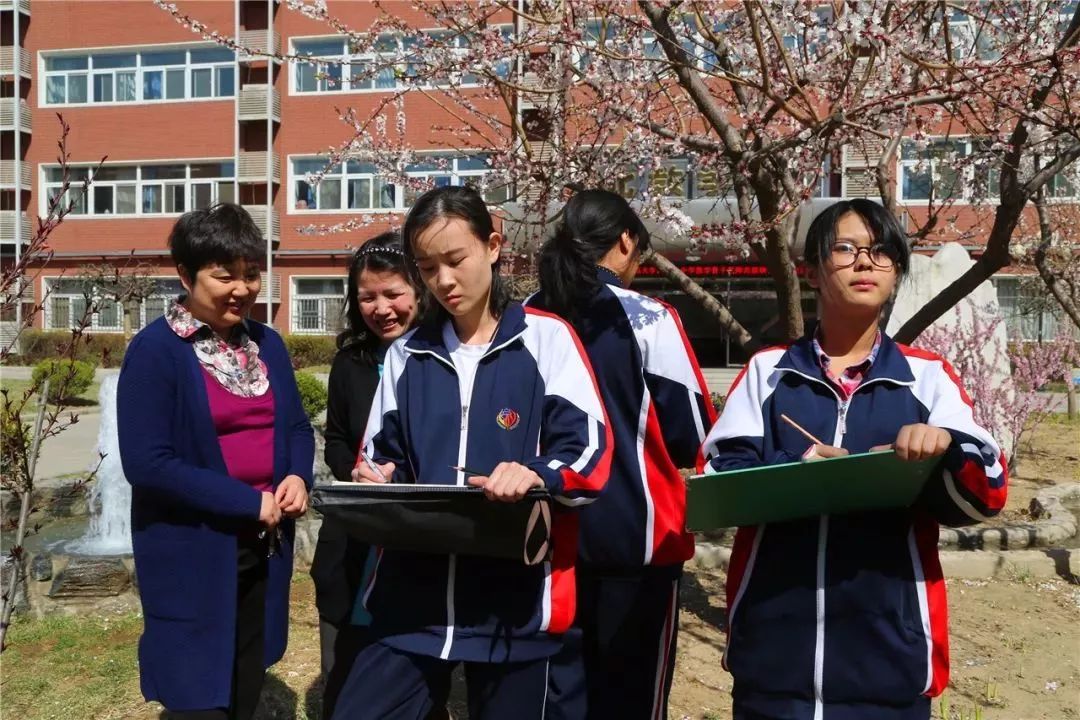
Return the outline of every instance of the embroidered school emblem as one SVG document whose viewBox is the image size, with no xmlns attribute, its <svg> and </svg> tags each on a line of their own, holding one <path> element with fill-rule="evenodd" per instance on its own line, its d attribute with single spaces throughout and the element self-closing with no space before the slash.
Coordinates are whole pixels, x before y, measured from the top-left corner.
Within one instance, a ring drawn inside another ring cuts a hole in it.
<svg viewBox="0 0 1080 720">
<path fill-rule="evenodd" d="M 497 415 L 496 420 L 498 425 L 503 429 L 509 431 L 517 427 L 520 421 L 520 416 L 515 410 L 508 408 L 503 408 Z"/>
</svg>

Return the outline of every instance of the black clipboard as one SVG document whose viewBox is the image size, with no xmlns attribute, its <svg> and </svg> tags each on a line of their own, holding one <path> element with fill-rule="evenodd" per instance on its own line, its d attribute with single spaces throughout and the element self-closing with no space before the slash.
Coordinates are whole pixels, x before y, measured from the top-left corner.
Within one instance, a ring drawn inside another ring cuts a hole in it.
<svg viewBox="0 0 1080 720">
<path fill-rule="evenodd" d="M 362 542 L 400 551 L 425 553 L 474 555 L 507 559 L 533 566 L 549 558 L 551 539 L 551 505 L 549 492 L 542 488 L 531 488 L 520 501 L 509 503 L 487 500 L 482 489 L 467 486 L 416 484 L 370 484 L 334 482 L 328 485 L 316 486 L 312 493 L 312 507 L 328 518 L 333 518 L 354 538 Z"/>
</svg>

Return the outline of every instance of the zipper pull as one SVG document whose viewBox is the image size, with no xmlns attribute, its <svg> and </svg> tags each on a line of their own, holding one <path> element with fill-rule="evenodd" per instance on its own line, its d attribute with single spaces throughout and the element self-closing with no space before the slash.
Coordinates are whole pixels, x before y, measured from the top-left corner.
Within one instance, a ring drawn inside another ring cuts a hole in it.
<svg viewBox="0 0 1080 720">
<path fill-rule="evenodd" d="M 841 437 L 845 436 L 847 431 L 846 424 L 846 417 L 848 409 L 848 403 L 846 402 L 841 405 L 840 411 L 840 415 L 839 419 L 840 433 Z"/>
<path fill-rule="evenodd" d="M 468 407 L 467 405 L 462 405 L 461 428 L 460 426 L 461 431 L 465 431 L 467 427 Z"/>
</svg>

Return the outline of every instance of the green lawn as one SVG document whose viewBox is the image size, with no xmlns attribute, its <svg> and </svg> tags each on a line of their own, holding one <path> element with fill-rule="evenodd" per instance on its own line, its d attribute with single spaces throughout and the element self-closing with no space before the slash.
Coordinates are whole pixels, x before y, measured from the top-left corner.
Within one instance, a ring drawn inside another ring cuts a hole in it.
<svg viewBox="0 0 1080 720">
<path fill-rule="evenodd" d="M 141 618 L 136 615 L 126 615 L 118 618 L 76 617 L 53 617 L 40 620 L 17 619 L 10 628 L 4 653 L 3 694 L 4 716 L 15 718 L 86 718 L 127 717 L 142 703 L 138 693 L 138 672 L 134 647 L 141 629 Z"/>
<path fill-rule="evenodd" d="M 330 364 L 323 364 L 321 365 L 316 365 L 300 368 L 302 371 L 314 374 L 320 373 L 327 374 L 330 372 Z"/>
<path fill-rule="evenodd" d="M 136 646 L 142 629 L 142 617 L 135 613 L 109 617 L 85 616 L 36 618 L 17 617 L 10 627 L 3 657 L 3 676 L 0 688 L 4 702 L 0 717 L 24 720 L 69 720 L 73 718 L 158 720 L 162 706 L 145 703 L 140 693 Z M 313 720 L 320 716 L 321 694 L 317 681 L 319 666 L 317 616 L 314 606 L 313 584 L 307 574 L 299 571 L 293 578 L 289 652 L 283 660 L 268 675 L 257 720 Z"/>
<path fill-rule="evenodd" d="M 85 393 L 70 401 L 66 404 L 72 408 L 97 406 L 100 388 L 100 384 L 95 381 L 90 386 Z M 0 388 L 7 391 L 12 402 L 16 402 L 21 395 L 32 385 L 32 381 L 4 378 L 0 382 Z M 35 406 L 37 399 L 31 398 L 26 406 L 27 411 Z"/>
</svg>

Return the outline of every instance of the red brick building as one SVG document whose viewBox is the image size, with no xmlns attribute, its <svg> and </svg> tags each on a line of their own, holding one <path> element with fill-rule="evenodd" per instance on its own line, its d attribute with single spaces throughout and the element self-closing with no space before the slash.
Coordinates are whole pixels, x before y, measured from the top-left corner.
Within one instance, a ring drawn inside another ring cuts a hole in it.
<svg viewBox="0 0 1080 720">
<path fill-rule="evenodd" d="M 156 317 L 179 286 L 164 243 L 179 213 L 218 201 L 241 202 L 263 228 L 267 239 L 266 276 L 255 315 L 287 333 L 330 333 L 338 329 L 344 286 L 343 269 L 351 248 L 385 227 L 390 216 L 409 207 L 412 191 L 382 180 L 374 168 L 351 161 L 336 169 L 316 188 L 305 182 L 306 173 L 323 169 L 327 150 L 349 136 L 336 108 L 354 107 L 363 118 L 396 82 L 391 72 L 362 83 L 332 82 L 341 67 L 280 63 L 236 53 L 200 39 L 151 2 L 0 0 L 0 248 L 5 259 L 17 256 L 60 181 L 55 148 L 61 130 L 55 112 L 70 125 L 71 179 L 81 179 L 105 157 L 89 193 L 50 238 L 55 257 L 33 283 L 33 298 L 50 294 L 38 326 L 65 330 L 81 313 L 87 289 L 77 276 L 85 264 L 136 264 L 159 281 L 156 293 L 143 302 L 133 323 L 136 329 Z M 243 46 L 325 56 L 348 54 L 344 37 L 272 0 L 181 0 L 179 8 L 224 34 L 236 34 Z M 701 263 L 694 272 L 736 308 L 767 324 L 771 283 L 754 268 L 734 269 Z M 446 112 L 420 93 L 405 97 L 406 144 L 436 152 L 443 149 L 433 128 Z M 687 324 L 712 365 L 739 361 L 723 337 L 689 304 L 672 298 L 689 317 Z M 457 158 L 449 169 L 421 162 L 408 169 L 410 175 L 458 185 L 486 172 L 481 156 Z M 681 171 L 674 160 L 669 175 L 644 180 L 674 187 L 671 193 L 689 200 L 709 195 L 710 178 Z M 821 187 L 822 197 L 864 194 L 855 160 Z M 332 11 L 352 27 L 367 27 L 378 10 L 363 2 L 332 2 Z M 907 174 L 907 156 L 901 159 L 902 198 L 915 214 L 928 179 Z M 120 332 L 124 325 L 121 309 L 107 305 L 93 318 L 95 332 Z M 337 224 L 361 218 L 371 221 L 365 229 L 336 234 L 302 233 L 305 226 Z M 402 20 L 424 31 L 424 21 L 403 1 L 398 8 Z M 1008 279 L 1001 285 L 1006 301 L 1013 290 Z M 979 238 L 968 241 L 977 251 Z"/>
</svg>

